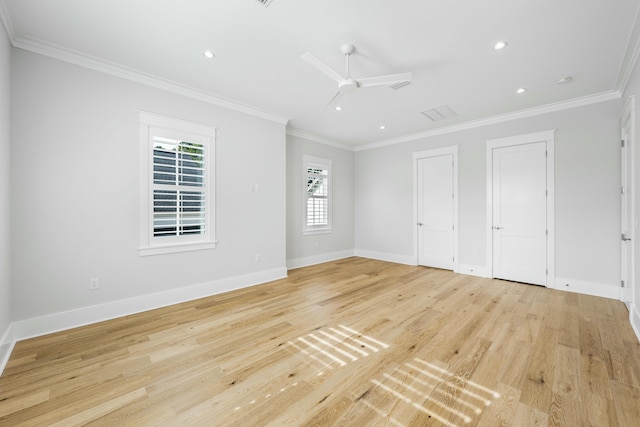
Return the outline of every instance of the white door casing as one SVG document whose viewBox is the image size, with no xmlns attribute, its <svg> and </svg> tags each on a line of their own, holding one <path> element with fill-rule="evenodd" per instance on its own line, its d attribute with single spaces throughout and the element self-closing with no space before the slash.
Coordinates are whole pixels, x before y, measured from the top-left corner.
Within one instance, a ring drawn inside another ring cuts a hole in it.
<svg viewBox="0 0 640 427">
<path fill-rule="evenodd" d="M 487 142 L 487 265 L 490 277 L 540 285 L 554 287 L 555 264 L 554 260 L 553 193 L 553 165 L 554 131 L 552 130 L 486 141 Z"/>
<path fill-rule="evenodd" d="M 415 189 L 414 194 L 415 218 L 415 235 L 416 264 L 421 265 L 458 271 L 458 240 L 457 165 L 457 146 L 414 153 L 414 175 Z"/>
<path fill-rule="evenodd" d="M 633 155 L 634 143 L 633 139 L 634 131 L 634 119 L 635 99 L 632 95 L 626 103 L 621 119 L 621 240 L 621 292 L 620 299 L 627 304 L 631 304 L 633 300 L 634 284 L 634 250 L 635 232 L 634 220 L 635 216 L 634 211 L 633 189 L 634 181 Z"/>
</svg>

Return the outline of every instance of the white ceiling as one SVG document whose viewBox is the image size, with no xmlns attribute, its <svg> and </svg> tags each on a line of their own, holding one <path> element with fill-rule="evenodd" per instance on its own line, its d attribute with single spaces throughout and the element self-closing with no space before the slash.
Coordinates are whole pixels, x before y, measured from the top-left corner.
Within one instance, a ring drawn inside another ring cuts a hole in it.
<svg viewBox="0 0 640 427">
<path fill-rule="evenodd" d="M 274 0 L 268 8 L 254 0 L 2 0 L 2 15 L 15 46 L 55 56 L 80 58 L 148 75 L 290 119 L 288 126 L 346 146 L 381 143 L 467 122 L 493 118 L 565 102 L 571 104 L 618 97 L 638 44 L 633 31 L 640 4 L 637 0 L 576 1 L 571 0 Z M 413 83 L 396 91 L 387 87 L 361 88 L 341 101 L 342 111 L 324 107 L 336 90 L 336 83 L 301 59 L 302 54 L 309 51 L 343 75 L 345 65 L 340 46 L 347 42 L 355 44 L 357 51 L 351 58 L 351 75 L 356 78 L 412 71 Z M 433 123 L 419 112 L 445 103 L 460 115 Z M 494 52 L 493 45 L 501 39 L 509 43 L 506 49 Z M 201 56 L 204 49 L 214 51 L 216 58 L 208 61 Z M 560 86 L 555 82 L 569 75 L 574 81 Z M 524 95 L 514 93 L 520 87 L 528 88 Z"/>
</svg>

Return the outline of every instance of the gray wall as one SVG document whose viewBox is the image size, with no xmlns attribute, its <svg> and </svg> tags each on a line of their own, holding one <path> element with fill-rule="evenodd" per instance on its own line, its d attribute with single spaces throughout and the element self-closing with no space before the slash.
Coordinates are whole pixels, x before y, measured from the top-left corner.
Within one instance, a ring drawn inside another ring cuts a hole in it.
<svg viewBox="0 0 640 427">
<path fill-rule="evenodd" d="M 621 102 L 616 100 L 578 108 L 423 139 L 415 141 L 356 152 L 355 161 L 356 224 L 355 244 L 358 251 L 369 251 L 388 255 L 388 258 L 415 258 L 413 243 L 413 185 L 412 152 L 453 145 L 459 145 L 459 259 L 461 264 L 486 268 L 486 140 L 556 128 L 555 170 L 556 277 L 608 287 L 618 287 L 620 278 L 620 254 L 619 243 L 620 223 L 619 188 L 620 184 L 619 119 Z"/>
<path fill-rule="evenodd" d="M 347 252 L 353 253 L 354 243 L 354 178 L 353 174 L 354 152 L 287 134 L 287 263 L 291 266 L 297 266 L 342 256 Z M 304 201 L 303 200 L 303 183 L 302 160 L 304 154 L 325 158 L 332 160 L 333 185 L 333 207 L 332 214 L 333 232 L 329 234 L 307 235 L 302 235 Z"/>
<path fill-rule="evenodd" d="M 8 345 L 3 345 L 2 339 L 11 324 L 10 285 L 10 219 L 10 120 L 10 65 L 11 53 L 10 43 L 0 22 L 0 365 L 8 349 Z"/>
<path fill-rule="evenodd" d="M 14 321 L 165 291 L 232 277 L 285 267 L 286 214 L 285 171 L 286 130 L 284 125 L 188 98 L 144 85 L 20 50 L 13 49 L 12 152 L 12 300 Z M 217 127 L 216 158 L 216 213 L 218 248 L 211 250 L 142 257 L 138 255 L 139 140 L 138 110 L 161 114 Z M 100 278 L 100 290 L 89 291 L 90 277 Z M 260 192 L 250 192 L 251 184 L 259 184 Z"/>
</svg>

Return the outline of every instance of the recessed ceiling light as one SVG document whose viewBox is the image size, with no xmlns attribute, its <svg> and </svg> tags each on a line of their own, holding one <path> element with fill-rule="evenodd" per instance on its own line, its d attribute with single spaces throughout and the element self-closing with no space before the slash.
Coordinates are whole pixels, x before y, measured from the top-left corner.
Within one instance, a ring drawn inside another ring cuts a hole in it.
<svg viewBox="0 0 640 427">
<path fill-rule="evenodd" d="M 518 94 L 522 94 L 526 92 L 528 90 L 525 88 L 521 88 L 517 89 L 516 93 Z"/>
<path fill-rule="evenodd" d="M 383 130 L 387 128 L 386 127 L 385 125 L 381 125 L 379 128 L 381 129 L 379 130 Z"/>
<path fill-rule="evenodd" d="M 557 84 L 566 84 L 572 82 L 572 78 L 571 76 L 567 76 L 557 81 Z"/>
<path fill-rule="evenodd" d="M 202 53 L 204 57 L 208 59 L 212 59 L 215 58 L 215 54 L 211 51 L 210 50 L 206 50 Z"/>
<path fill-rule="evenodd" d="M 507 47 L 508 43 L 504 41 L 498 41 L 494 46 L 494 50 L 498 51 L 503 49 Z"/>
<path fill-rule="evenodd" d="M 341 111 L 342 109 L 342 107 L 340 106 L 336 106 L 336 108 L 334 108 L 338 111 Z"/>
</svg>

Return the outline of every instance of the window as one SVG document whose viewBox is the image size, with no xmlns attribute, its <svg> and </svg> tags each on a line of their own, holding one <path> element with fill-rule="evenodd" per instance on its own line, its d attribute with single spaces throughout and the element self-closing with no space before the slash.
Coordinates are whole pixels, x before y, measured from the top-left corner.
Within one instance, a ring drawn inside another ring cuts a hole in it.
<svg viewBox="0 0 640 427">
<path fill-rule="evenodd" d="M 214 224 L 214 184 L 213 177 L 215 128 L 153 114 L 140 112 L 140 125 L 141 198 L 140 207 L 140 255 L 148 255 L 214 248 L 216 243 Z"/>
<path fill-rule="evenodd" d="M 303 234 L 313 234 L 328 233 L 332 232 L 331 209 L 331 196 L 332 164 L 331 160 L 305 155 L 303 156 L 304 208 Z"/>
</svg>

